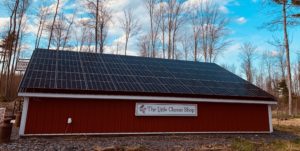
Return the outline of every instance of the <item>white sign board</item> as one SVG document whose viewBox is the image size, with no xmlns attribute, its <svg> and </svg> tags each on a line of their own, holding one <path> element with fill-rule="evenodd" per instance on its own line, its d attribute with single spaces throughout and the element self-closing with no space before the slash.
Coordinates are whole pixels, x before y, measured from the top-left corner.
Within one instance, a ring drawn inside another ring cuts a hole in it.
<svg viewBox="0 0 300 151">
<path fill-rule="evenodd" d="M 156 103 L 136 103 L 135 111 L 135 115 L 138 116 L 197 116 L 198 111 L 197 108 L 197 104 L 182 104 Z"/>
<path fill-rule="evenodd" d="M 0 123 L 2 123 L 4 121 L 5 113 L 6 108 L 0 108 Z"/>
<path fill-rule="evenodd" d="M 17 71 L 25 71 L 28 65 L 29 61 L 29 59 L 19 59 L 17 63 L 16 70 Z"/>
</svg>

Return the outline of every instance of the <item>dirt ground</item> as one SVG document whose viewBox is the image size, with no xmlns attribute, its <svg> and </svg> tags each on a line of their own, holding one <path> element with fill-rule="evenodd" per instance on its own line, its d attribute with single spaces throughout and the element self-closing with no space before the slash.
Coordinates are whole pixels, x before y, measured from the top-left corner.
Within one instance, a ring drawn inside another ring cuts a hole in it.
<svg viewBox="0 0 300 151">
<path fill-rule="evenodd" d="M 19 138 L 18 133 L 18 129 L 14 127 L 12 136 L 11 137 L 11 142 L 0 144 L 0 151 L 17 151 L 38 150 L 53 151 L 57 150 L 62 151 L 84 150 L 107 151 L 122 150 L 133 151 L 151 150 L 174 151 L 184 151 L 189 150 L 193 151 L 208 150 L 233 150 L 250 151 L 254 150 L 271 151 L 280 151 L 291 150 L 300 151 L 300 118 L 294 118 L 286 120 L 278 120 L 274 118 L 273 120 L 274 132 L 271 134 L 199 134 L 157 135 L 145 135 L 123 136 L 79 136 L 57 137 L 29 137 Z M 6 104 L 7 106 L 11 106 L 11 104 Z"/>
<path fill-rule="evenodd" d="M 279 143 L 280 147 L 286 149 L 282 141 L 291 142 L 298 139 L 298 137 L 293 135 L 287 134 L 277 131 L 272 134 L 213 134 L 185 135 L 158 135 L 136 136 L 87 136 L 51 137 L 36 137 L 20 138 L 12 140 L 12 142 L 0 145 L 0 150 L 60 150 L 66 151 L 73 150 L 257 150 L 259 147 L 262 150 L 269 150 L 278 149 L 278 147 L 272 148 L 269 144 Z M 290 146 L 295 150 L 300 149 L 296 146 Z"/>
</svg>

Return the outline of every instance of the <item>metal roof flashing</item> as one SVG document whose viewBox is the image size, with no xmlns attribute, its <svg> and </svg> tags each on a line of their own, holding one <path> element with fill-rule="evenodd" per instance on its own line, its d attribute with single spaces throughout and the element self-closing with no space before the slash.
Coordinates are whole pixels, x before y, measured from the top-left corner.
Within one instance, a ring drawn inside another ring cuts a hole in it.
<svg viewBox="0 0 300 151">
<path fill-rule="evenodd" d="M 23 97 L 27 97 L 48 98 L 57 98 L 86 99 L 107 100 L 137 100 L 144 101 L 142 100 L 151 101 L 167 101 L 188 102 L 201 102 L 222 103 L 231 103 L 252 104 L 263 104 L 276 105 L 277 103 L 276 101 L 262 100 L 246 100 L 230 99 L 226 99 L 206 98 L 197 98 L 177 97 L 171 97 L 151 96 L 136 96 L 116 95 L 102 95 L 82 94 L 61 94 L 41 93 L 18 93 L 19 96 Z"/>
</svg>

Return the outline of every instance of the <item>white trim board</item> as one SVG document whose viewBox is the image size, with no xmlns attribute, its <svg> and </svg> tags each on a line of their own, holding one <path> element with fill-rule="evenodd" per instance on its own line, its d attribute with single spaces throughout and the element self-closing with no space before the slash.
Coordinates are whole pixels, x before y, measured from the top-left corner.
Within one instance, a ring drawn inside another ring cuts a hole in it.
<svg viewBox="0 0 300 151">
<path fill-rule="evenodd" d="M 24 97 L 24 99 L 22 113 L 20 127 L 19 131 L 19 135 L 24 135 L 26 122 L 28 109 L 29 102 L 29 98 L 28 97 Z"/>
<path fill-rule="evenodd" d="M 269 128 L 271 134 L 273 131 L 272 118 L 272 114 L 271 105 L 268 105 L 268 110 L 269 124 Z"/>
<path fill-rule="evenodd" d="M 135 135 L 159 135 L 176 134 L 267 134 L 271 132 L 267 131 L 219 131 L 221 132 L 215 131 L 208 131 L 204 132 L 128 132 L 104 133 L 60 133 L 42 134 L 24 134 L 19 136 L 67 136 L 84 135 L 94 136 L 97 135 Z"/>
<path fill-rule="evenodd" d="M 169 101 L 190 102 L 202 102 L 223 103 L 233 103 L 252 104 L 277 104 L 277 102 L 275 101 L 259 100 L 245 100 L 225 99 L 204 98 L 198 98 L 178 97 L 172 97 L 152 96 L 137 96 L 117 95 L 102 95 L 82 94 L 63 94 L 43 93 L 24 93 L 22 92 L 17 94 L 20 96 L 27 97 L 31 97 L 52 98 L 66 98 L 87 99 L 106 99 L 127 100 L 137 100 L 158 101 Z"/>
</svg>

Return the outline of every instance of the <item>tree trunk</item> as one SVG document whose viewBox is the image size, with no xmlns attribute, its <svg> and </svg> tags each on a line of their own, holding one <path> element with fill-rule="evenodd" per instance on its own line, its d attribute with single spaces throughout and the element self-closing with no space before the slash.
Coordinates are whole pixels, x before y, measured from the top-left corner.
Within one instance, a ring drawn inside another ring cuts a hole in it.
<svg viewBox="0 0 300 151">
<path fill-rule="evenodd" d="M 57 0 L 56 10 L 54 16 L 54 17 L 51 28 L 50 33 L 50 35 L 48 44 L 48 48 L 49 50 L 50 46 L 52 38 L 53 31 L 56 19 L 57 13 L 58 13 L 58 9 L 60 1 L 61 0 Z"/>
<path fill-rule="evenodd" d="M 283 14 L 283 21 L 284 37 L 284 42 L 286 53 L 286 60 L 288 76 L 287 78 L 288 92 L 288 115 L 292 116 L 292 87 L 291 76 L 290 61 L 289 48 L 289 44 L 287 28 L 287 21 L 286 8 L 287 0 L 284 0 L 282 6 L 284 7 L 282 8 Z"/>
<path fill-rule="evenodd" d="M 197 51 L 198 43 L 198 39 L 196 34 L 199 34 L 194 31 L 194 60 L 196 63 L 197 59 Z"/>
<path fill-rule="evenodd" d="M 43 20 L 43 21 L 40 33 L 38 38 L 37 47 L 38 49 L 39 47 L 41 38 L 44 30 L 45 20 Z"/>
<path fill-rule="evenodd" d="M 19 4 L 19 0 L 17 0 L 15 4 L 15 8 L 13 18 L 13 29 L 11 33 L 10 32 L 8 36 L 12 36 L 11 40 L 9 40 L 8 55 L 9 56 L 7 64 L 6 82 L 5 93 L 6 98 L 8 95 L 8 90 L 10 86 L 9 81 L 10 81 L 11 69 L 11 61 L 13 53 L 13 48 L 15 44 L 16 39 L 17 41 L 16 33 L 17 19 L 17 15 Z"/>
<path fill-rule="evenodd" d="M 178 27 L 174 27 L 173 33 L 172 37 L 173 35 L 172 40 L 172 59 L 175 59 L 175 55 L 176 51 L 175 53 L 176 49 L 175 51 L 176 37 L 176 28 Z"/>
<path fill-rule="evenodd" d="M 164 60 L 165 58 L 165 22 L 163 16 L 162 19 L 162 45 L 163 55 Z"/>
<path fill-rule="evenodd" d="M 171 25 L 169 25 L 168 36 L 168 59 L 172 58 L 171 57 L 171 48 L 172 44 L 171 39 L 171 31 L 172 33 Z"/>
<path fill-rule="evenodd" d="M 127 47 L 128 43 L 129 35 L 126 34 L 125 41 L 125 57 L 127 54 Z"/>
<path fill-rule="evenodd" d="M 74 21 L 74 17 L 75 15 L 74 13 L 71 21 L 69 24 L 66 34 L 64 38 L 62 50 L 64 50 L 65 47 L 67 43 L 69 37 L 70 31 Z"/>
<path fill-rule="evenodd" d="M 37 43 L 38 44 L 39 35 L 41 31 L 40 32 L 41 29 L 42 21 L 41 19 L 38 27 L 38 31 L 36 36 L 35 47 L 36 48 L 38 47 Z"/>
<path fill-rule="evenodd" d="M 95 33 L 95 51 L 97 54 L 98 46 L 98 24 L 99 20 L 98 22 L 99 16 L 99 0 L 97 0 L 96 9 L 96 18 Z"/>
<path fill-rule="evenodd" d="M 15 68 L 18 58 L 18 54 L 17 56 L 18 50 L 17 51 L 18 47 L 22 46 L 20 44 L 19 46 L 20 39 L 21 41 L 20 36 L 21 29 L 23 18 L 25 11 L 26 7 L 25 9 L 25 2 L 23 2 L 22 7 L 21 14 L 19 15 L 21 15 L 19 19 L 17 33 L 16 38 L 16 42 L 14 46 L 13 54 L 14 56 L 13 55 L 12 69 L 10 77 L 10 82 L 9 80 L 10 85 L 9 85 L 8 89 L 10 89 L 11 84 L 15 75 Z"/>
<path fill-rule="evenodd" d="M 100 53 L 102 54 L 104 51 L 104 39 L 105 41 L 104 36 L 104 23 L 102 22 L 100 26 Z"/>
</svg>

